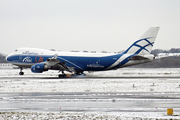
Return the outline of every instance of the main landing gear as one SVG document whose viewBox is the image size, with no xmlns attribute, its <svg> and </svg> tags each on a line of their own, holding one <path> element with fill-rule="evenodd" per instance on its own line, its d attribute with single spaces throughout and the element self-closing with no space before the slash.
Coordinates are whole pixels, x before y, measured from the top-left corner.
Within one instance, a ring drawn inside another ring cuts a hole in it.
<svg viewBox="0 0 180 120">
<path fill-rule="evenodd" d="M 58 76 L 60 78 L 66 78 L 67 76 L 64 72 L 63 70 L 61 75 L 60 73 Z"/>
<path fill-rule="evenodd" d="M 61 78 L 66 78 L 67 77 L 66 74 L 59 74 L 58 77 Z"/>
<path fill-rule="evenodd" d="M 83 72 L 74 74 L 65 74 L 62 70 L 62 74 L 59 74 L 58 77 L 61 78 L 72 78 L 81 77 L 85 77 L 86 76 Z"/>
<path fill-rule="evenodd" d="M 70 76 L 74 78 L 79 77 L 85 77 L 87 76 L 83 73 L 79 74 L 73 74 Z"/>
<path fill-rule="evenodd" d="M 21 66 L 20 69 L 19 75 L 24 75 L 24 72 L 22 72 L 23 68 Z"/>
</svg>

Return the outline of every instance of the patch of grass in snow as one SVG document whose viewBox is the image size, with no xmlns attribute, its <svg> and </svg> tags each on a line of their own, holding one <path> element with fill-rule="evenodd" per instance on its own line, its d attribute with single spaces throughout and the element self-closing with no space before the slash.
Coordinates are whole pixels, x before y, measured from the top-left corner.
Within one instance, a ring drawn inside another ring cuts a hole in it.
<svg viewBox="0 0 180 120">
<path fill-rule="evenodd" d="M 152 88 L 150 88 L 150 91 L 154 91 L 154 89 Z"/>
<path fill-rule="evenodd" d="M 85 90 L 85 92 L 90 92 L 90 90 Z"/>
<path fill-rule="evenodd" d="M 130 73 L 121 73 L 126 75 L 127 74 L 132 74 Z"/>
<path fill-rule="evenodd" d="M 0 114 L 5 114 L 7 112 L 0 112 Z"/>
<path fill-rule="evenodd" d="M 173 116 L 180 116 L 180 115 L 170 115 Z"/>
<path fill-rule="evenodd" d="M 171 73 L 163 73 L 166 75 L 173 74 Z"/>
</svg>

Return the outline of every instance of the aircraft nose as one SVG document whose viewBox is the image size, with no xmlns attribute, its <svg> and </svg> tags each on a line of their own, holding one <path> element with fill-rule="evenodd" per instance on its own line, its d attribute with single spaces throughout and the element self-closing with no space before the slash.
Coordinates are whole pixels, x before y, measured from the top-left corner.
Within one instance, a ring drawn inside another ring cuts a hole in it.
<svg viewBox="0 0 180 120">
<path fill-rule="evenodd" d="M 12 58 L 9 54 L 6 58 L 6 61 L 12 61 Z"/>
<path fill-rule="evenodd" d="M 5 59 L 7 60 L 5 61 L 9 61 L 9 59 L 7 55 Z"/>
</svg>

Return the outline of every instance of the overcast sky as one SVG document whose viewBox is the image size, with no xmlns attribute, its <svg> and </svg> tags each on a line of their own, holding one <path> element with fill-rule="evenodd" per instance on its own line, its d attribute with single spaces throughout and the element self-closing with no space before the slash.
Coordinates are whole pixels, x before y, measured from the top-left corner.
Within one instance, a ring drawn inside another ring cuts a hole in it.
<svg viewBox="0 0 180 120">
<path fill-rule="evenodd" d="M 104 51 L 115 52 L 127 49 L 134 41 L 141 37 L 142 34 L 150 27 L 160 26 L 160 30 L 157 37 L 153 49 L 163 49 L 180 48 L 180 0 L 0 0 L 0 53 L 8 54 L 20 47 L 31 47 L 60 50 L 65 51 L 77 50 L 81 51 L 85 50 L 92 51 Z"/>
</svg>

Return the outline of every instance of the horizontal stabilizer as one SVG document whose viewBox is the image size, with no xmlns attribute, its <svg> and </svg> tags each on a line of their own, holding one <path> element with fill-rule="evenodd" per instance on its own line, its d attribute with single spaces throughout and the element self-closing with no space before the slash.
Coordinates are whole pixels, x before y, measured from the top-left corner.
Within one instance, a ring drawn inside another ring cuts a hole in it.
<svg viewBox="0 0 180 120">
<path fill-rule="evenodd" d="M 137 56 L 132 56 L 132 57 L 128 59 L 130 60 L 147 60 L 148 58 L 136 55 Z"/>
</svg>

